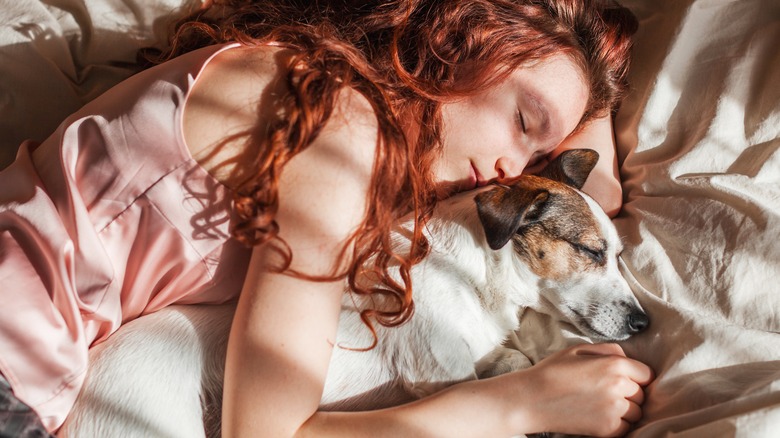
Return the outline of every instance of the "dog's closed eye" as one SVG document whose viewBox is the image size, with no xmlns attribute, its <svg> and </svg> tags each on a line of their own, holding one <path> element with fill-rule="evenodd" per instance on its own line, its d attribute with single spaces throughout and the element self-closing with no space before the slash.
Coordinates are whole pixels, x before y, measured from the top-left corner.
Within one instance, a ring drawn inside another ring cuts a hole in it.
<svg viewBox="0 0 780 438">
<path fill-rule="evenodd" d="M 574 244 L 573 242 L 572 246 L 579 252 L 585 255 L 599 265 L 603 265 L 606 261 L 606 250 L 602 248 L 595 248 L 580 244 Z"/>
</svg>

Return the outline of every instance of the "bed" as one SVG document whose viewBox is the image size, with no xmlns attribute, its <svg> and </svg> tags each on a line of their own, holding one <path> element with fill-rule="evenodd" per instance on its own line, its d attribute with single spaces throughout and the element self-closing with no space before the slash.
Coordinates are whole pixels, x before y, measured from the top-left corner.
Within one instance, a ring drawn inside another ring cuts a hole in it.
<svg viewBox="0 0 780 438">
<path fill-rule="evenodd" d="M 780 428 L 780 104 L 780 2 L 771 0 L 622 0 L 640 20 L 630 77 L 633 89 L 617 114 L 615 126 L 625 205 L 614 221 L 626 244 L 621 259 L 623 273 L 653 321 L 646 332 L 623 344 L 628 354 L 652 365 L 658 379 L 648 387 L 644 418 L 631 433 L 631 437 L 776 437 Z M 64 117 L 134 71 L 135 50 L 143 46 L 160 45 L 169 21 L 198 5 L 200 0 L 0 0 L 0 168 L 10 163 L 22 139 L 44 140 Z M 509 341 L 536 361 L 565 344 L 583 341 L 574 333 L 541 315 L 526 313 L 520 334 Z"/>
</svg>

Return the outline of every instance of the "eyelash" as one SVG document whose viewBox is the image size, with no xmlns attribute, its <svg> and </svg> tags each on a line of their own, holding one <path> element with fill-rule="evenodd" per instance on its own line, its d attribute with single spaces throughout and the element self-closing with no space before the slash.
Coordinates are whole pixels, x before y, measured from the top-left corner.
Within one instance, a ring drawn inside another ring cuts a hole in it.
<svg viewBox="0 0 780 438">
<path fill-rule="evenodd" d="M 526 132 L 526 128 L 523 116 L 521 111 L 519 110 L 518 109 L 517 116 L 518 122 L 521 128 L 522 132 Z"/>
<path fill-rule="evenodd" d="M 572 244 L 577 250 L 586 255 L 594 261 L 598 263 L 603 263 L 606 258 L 606 250 L 598 250 L 582 245 L 576 244 Z"/>
</svg>

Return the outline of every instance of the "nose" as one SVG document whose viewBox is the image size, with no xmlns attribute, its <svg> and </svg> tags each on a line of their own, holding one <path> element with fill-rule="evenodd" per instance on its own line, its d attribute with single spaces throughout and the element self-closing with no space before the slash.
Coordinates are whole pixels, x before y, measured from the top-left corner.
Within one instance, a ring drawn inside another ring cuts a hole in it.
<svg viewBox="0 0 780 438">
<path fill-rule="evenodd" d="M 626 321 L 629 332 L 633 334 L 641 332 L 647 328 L 649 324 L 649 319 L 646 314 L 640 311 L 635 311 L 628 315 Z"/>
<path fill-rule="evenodd" d="M 522 161 L 522 166 L 517 158 L 502 157 L 497 160 L 495 167 L 498 181 L 501 182 L 518 177 L 522 172 L 527 161 Z"/>
</svg>

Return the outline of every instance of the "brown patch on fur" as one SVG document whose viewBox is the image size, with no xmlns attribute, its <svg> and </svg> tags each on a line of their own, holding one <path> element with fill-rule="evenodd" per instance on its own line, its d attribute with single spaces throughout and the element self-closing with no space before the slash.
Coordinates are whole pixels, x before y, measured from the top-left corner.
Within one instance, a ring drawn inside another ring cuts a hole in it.
<svg viewBox="0 0 780 438">
<path fill-rule="evenodd" d="M 543 278 L 560 279 L 572 272 L 597 269 L 606 265 L 605 253 L 606 243 L 597 222 L 585 200 L 573 189 L 564 183 L 529 175 L 520 178 L 523 188 L 522 192 L 542 190 L 546 190 L 549 194 L 542 213 L 537 220 L 520 227 L 513 239 L 515 249 L 526 261 L 533 272 Z M 511 202 L 511 196 L 504 196 L 503 202 Z"/>
</svg>

